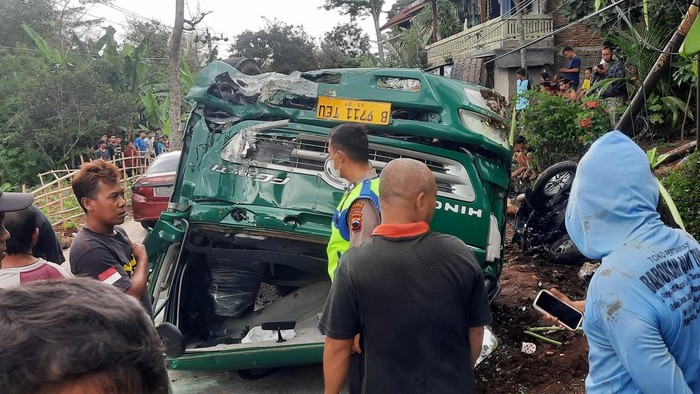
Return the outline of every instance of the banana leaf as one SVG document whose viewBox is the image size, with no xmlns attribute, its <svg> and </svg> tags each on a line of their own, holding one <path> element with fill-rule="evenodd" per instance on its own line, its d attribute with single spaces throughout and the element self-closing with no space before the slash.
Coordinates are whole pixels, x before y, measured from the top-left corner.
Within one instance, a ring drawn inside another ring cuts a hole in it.
<svg viewBox="0 0 700 394">
<path fill-rule="evenodd" d="M 23 29 L 34 42 L 39 49 L 46 58 L 51 62 L 55 64 L 59 64 L 65 62 L 59 51 L 51 46 L 35 31 L 29 26 L 25 24 L 21 24 Z"/>
</svg>

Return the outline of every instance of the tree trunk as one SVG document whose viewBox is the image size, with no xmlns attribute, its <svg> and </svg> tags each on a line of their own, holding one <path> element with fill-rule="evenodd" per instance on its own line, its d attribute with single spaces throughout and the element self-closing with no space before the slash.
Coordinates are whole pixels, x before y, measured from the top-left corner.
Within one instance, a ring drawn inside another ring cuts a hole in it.
<svg viewBox="0 0 700 394">
<path fill-rule="evenodd" d="M 381 13 L 381 6 L 378 10 L 372 7 L 371 11 L 375 29 L 377 41 L 378 51 L 378 57 L 383 66 L 385 61 L 382 35 L 380 29 L 379 20 Z"/>
<path fill-rule="evenodd" d="M 169 113 L 170 123 L 170 141 L 172 150 L 180 150 L 182 146 L 182 136 L 179 130 L 180 122 L 180 61 L 179 56 L 183 30 L 184 26 L 184 0 L 176 0 L 176 12 L 173 30 L 169 44 L 170 72 L 170 109 Z"/>
<path fill-rule="evenodd" d="M 432 42 L 434 43 L 438 41 L 438 23 L 437 4 L 437 0 L 431 0 L 432 16 Z"/>
</svg>

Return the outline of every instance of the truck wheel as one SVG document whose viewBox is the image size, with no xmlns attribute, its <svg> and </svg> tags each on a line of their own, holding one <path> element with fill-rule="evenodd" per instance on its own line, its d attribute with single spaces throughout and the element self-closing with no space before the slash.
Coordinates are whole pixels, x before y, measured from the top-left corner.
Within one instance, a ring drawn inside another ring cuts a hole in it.
<svg viewBox="0 0 700 394">
<path fill-rule="evenodd" d="M 235 68 L 240 72 L 247 75 L 258 75 L 263 72 L 260 66 L 253 60 L 249 58 L 237 57 L 231 57 L 222 61 Z"/>
<path fill-rule="evenodd" d="M 465 56 L 455 58 L 450 75 L 451 78 L 484 86 L 486 85 L 487 79 L 487 73 L 484 61 L 484 59 Z"/>
</svg>

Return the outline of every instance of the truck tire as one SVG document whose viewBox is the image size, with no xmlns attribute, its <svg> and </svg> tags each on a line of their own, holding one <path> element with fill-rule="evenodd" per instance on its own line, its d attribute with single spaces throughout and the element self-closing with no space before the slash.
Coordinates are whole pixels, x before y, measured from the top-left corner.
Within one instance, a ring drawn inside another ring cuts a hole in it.
<svg viewBox="0 0 700 394">
<path fill-rule="evenodd" d="M 487 74 L 484 59 L 466 56 L 455 58 L 450 75 L 451 78 L 484 86 L 486 85 L 487 79 Z"/>
<path fill-rule="evenodd" d="M 230 57 L 222 61 L 235 68 L 240 72 L 247 75 L 258 75 L 263 72 L 260 66 L 253 60 L 249 58 L 237 57 Z"/>
</svg>

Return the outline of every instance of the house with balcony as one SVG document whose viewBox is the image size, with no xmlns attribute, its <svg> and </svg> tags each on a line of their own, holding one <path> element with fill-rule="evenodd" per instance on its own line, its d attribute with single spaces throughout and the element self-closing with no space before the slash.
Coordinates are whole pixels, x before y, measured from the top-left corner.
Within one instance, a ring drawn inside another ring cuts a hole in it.
<svg viewBox="0 0 700 394">
<path fill-rule="evenodd" d="M 494 88 L 505 97 L 510 97 L 515 89 L 515 72 L 521 65 L 521 51 L 513 51 L 520 46 L 520 30 L 521 24 L 516 12 L 516 0 L 449 0 L 457 6 L 458 16 L 464 27 L 463 31 L 427 45 L 428 70 Z M 599 61 L 601 41 L 599 34 L 588 30 L 582 23 L 555 35 L 551 33 L 569 23 L 560 11 L 562 0 L 523 0 L 522 28 L 525 44 L 540 40 L 526 48 L 526 61 L 530 79 L 536 82 L 540 73 L 547 70 L 552 75 L 567 64 L 561 50 L 567 46 L 572 46 L 582 60 L 582 65 L 593 65 Z M 382 29 L 398 26 L 406 27 L 415 16 L 425 7 L 430 7 L 430 1 L 419 0 L 410 4 L 388 20 Z"/>
</svg>

